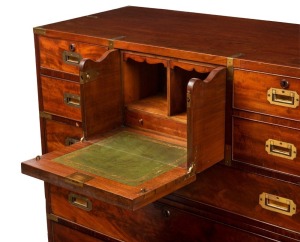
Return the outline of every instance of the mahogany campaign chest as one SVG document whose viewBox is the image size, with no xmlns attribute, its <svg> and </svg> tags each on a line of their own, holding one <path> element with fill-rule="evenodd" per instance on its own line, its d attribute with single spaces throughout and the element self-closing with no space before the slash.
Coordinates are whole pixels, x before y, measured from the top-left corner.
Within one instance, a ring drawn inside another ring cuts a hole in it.
<svg viewBox="0 0 300 242">
<path fill-rule="evenodd" d="M 299 164 L 300 134 L 299 96 L 300 92 L 300 25 L 165 10 L 134 7 L 125 7 L 105 12 L 34 28 L 41 136 L 43 154 L 22 163 L 22 173 L 45 181 L 45 187 L 49 241 L 300 241 L 300 168 Z"/>
</svg>

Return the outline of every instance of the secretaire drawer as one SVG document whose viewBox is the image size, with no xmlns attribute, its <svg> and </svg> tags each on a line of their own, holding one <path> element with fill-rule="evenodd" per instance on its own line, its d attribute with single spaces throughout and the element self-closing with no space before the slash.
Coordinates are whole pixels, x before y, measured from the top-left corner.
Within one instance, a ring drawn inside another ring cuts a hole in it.
<svg viewBox="0 0 300 242">
<path fill-rule="evenodd" d="M 244 70 L 235 70 L 234 75 L 234 83 L 233 104 L 235 108 L 273 115 L 286 118 L 300 120 L 300 109 L 299 105 L 300 85 L 300 79 L 284 76 L 273 75 L 264 73 L 246 71 Z"/>
<path fill-rule="evenodd" d="M 72 119 L 76 120 L 81 121 L 82 117 L 81 112 L 80 89 L 80 85 L 81 84 L 61 79 L 54 78 L 45 76 L 41 76 L 41 85 L 42 93 L 43 111 L 53 114 Z"/>
<path fill-rule="evenodd" d="M 48 119 L 44 119 L 45 127 L 44 125 L 45 138 L 46 142 L 47 152 L 51 152 L 62 148 L 65 146 L 68 146 L 80 141 L 81 137 L 83 137 L 83 132 L 81 127 L 79 127 L 80 123 L 76 126 L 69 124 L 53 120 Z"/>
<path fill-rule="evenodd" d="M 104 46 L 94 45 L 73 41 L 69 41 L 57 39 L 47 38 L 48 37 L 39 36 L 40 63 L 41 67 L 56 70 L 70 73 L 75 74 L 79 74 L 79 63 L 82 58 L 87 58 L 91 59 L 95 61 L 99 59 L 106 50 L 107 52 L 107 47 Z"/>
<path fill-rule="evenodd" d="M 300 174 L 300 159 L 299 155 L 300 147 L 300 130 L 285 127 L 268 123 L 264 123 L 256 121 L 235 117 L 233 119 L 233 159 L 270 169 L 299 176 Z"/>
</svg>

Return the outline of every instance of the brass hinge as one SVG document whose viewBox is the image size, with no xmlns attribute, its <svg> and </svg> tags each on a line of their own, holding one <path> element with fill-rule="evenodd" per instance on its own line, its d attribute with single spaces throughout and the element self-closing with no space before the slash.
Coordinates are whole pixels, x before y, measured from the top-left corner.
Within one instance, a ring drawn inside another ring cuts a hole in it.
<svg viewBox="0 0 300 242">
<path fill-rule="evenodd" d="M 52 115 L 48 113 L 41 111 L 40 111 L 39 115 L 40 113 L 40 118 L 44 118 L 47 119 L 52 120 Z"/>
<path fill-rule="evenodd" d="M 58 222 L 58 217 L 56 215 L 52 214 L 47 214 L 47 219 L 52 220 L 50 221 Z"/>
<path fill-rule="evenodd" d="M 34 33 L 40 35 L 46 35 L 46 30 L 43 28 L 39 27 L 35 27 L 33 30 Z"/>
<path fill-rule="evenodd" d="M 110 49 L 114 49 L 114 40 L 117 40 L 125 38 L 125 36 L 119 36 L 112 38 L 108 40 L 108 48 Z"/>
<path fill-rule="evenodd" d="M 94 69 L 95 70 L 91 70 L 84 72 L 80 72 L 80 84 L 84 84 L 91 81 L 95 80 L 100 73 L 98 72 L 100 71 L 98 71 Z"/>
<path fill-rule="evenodd" d="M 187 95 L 187 108 L 190 108 L 191 98 L 191 94 L 188 90 Z"/>
<path fill-rule="evenodd" d="M 225 165 L 230 166 L 232 165 L 232 149 L 231 145 L 225 145 L 225 160 L 224 158 Z"/>
<path fill-rule="evenodd" d="M 227 79 L 228 81 L 232 81 L 233 79 L 234 68 L 233 67 L 233 57 L 228 57 L 227 60 Z"/>
</svg>

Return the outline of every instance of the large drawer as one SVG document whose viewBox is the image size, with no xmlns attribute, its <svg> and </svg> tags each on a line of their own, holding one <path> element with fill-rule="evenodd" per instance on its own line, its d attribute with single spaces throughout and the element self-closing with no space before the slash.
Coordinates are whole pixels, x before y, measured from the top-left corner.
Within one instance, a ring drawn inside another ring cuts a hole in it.
<svg viewBox="0 0 300 242">
<path fill-rule="evenodd" d="M 44 124 L 45 124 L 44 128 L 47 151 L 47 152 L 51 152 L 55 150 L 58 150 L 64 147 L 64 146 L 68 146 L 79 141 L 83 136 L 83 132 L 81 127 L 79 127 L 79 123 L 77 123 L 77 126 L 72 125 L 54 120 L 44 119 Z"/>
<path fill-rule="evenodd" d="M 49 237 L 49 241 L 56 242 L 67 242 L 65 241 L 72 242 L 97 242 L 106 241 L 108 240 L 102 239 L 98 239 L 88 234 L 83 233 L 79 231 L 63 225 L 59 224 L 60 223 L 51 222 L 51 229 L 48 235 Z"/>
<path fill-rule="evenodd" d="M 300 120 L 299 100 L 300 90 L 300 79 L 284 76 L 273 75 L 264 73 L 246 71 L 244 70 L 235 70 L 234 74 L 233 95 L 233 104 L 234 108 L 256 112 L 264 114 L 268 114 L 284 118 Z"/>
<path fill-rule="evenodd" d="M 294 184 L 289 183 L 236 169 L 222 165 L 216 165 L 197 175 L 197 181 L 178 191 L 172 199 L 182 204 L 187 204 L 186 210 L 191 211 L 195 214 L 201 214 L 204 216 L 217 218 L 221 222 L 238 227 L 241 229 L 273 239 L 276 241 L 300 241 L 300 187 Z M 292 212 L 290 215 L 284 214 L 288 209 Z"/>
<path fill-rule="evenodd" d="M 115 239 L 131 242 L 137 241 L 141 242 L 160 241 L 239 241 L 267 241 L 261 237 L 254 235 L 245 231 L 239 230 L 229 226 L 184 212 L 174 207 L 161 203 L 155 203 L 147 206 L 134 212 L 116 207 L 90 198 L 84 197 L 79 194 L 75 194 L 64 189 L 51 185 L 48 190 L 51 203 L 51 213 L 58 217 L 57 221 L 58 223 L 66 221 L 70 224 L 75 223 L 77 226 L 87 228 Z"/>
<path fill-rule="evenodd" d="M 59 79 L 46 76 L 41 76 L 42 101 L 43 105 L 43 111 L 56 115 L 63 117 L 68 118 L 79 121 L 83 120 L 82 119 L 81 111 L 80 90 L 80 84 L 75 82 L 68 81 L 63 79 Z"/>
<path fill-rule="evenodd" d="M 79 64 L 80 60 L 84 58 L 88 58 L 96 61 L 101 57 L 103 53 L 107 51 L 107 47 L 103 46 L 93 45 L 79 42 L 48 38 L 47 37 L 39 36 L 40 64 L 41 67 L 44 68 L 60 71 L 69 73 L 79 75 Z"/>
<path fill-rule="evenodd" d="M 299 155 L 300 147 L 300 130 L 277 125 L 250 120 L 242 118 L 234 117 L 233 120 L 233 160 L 241 161 L 247 163 L 273 170 L 298 176 L 300 175 L 300 159 Z"/>
</svg>

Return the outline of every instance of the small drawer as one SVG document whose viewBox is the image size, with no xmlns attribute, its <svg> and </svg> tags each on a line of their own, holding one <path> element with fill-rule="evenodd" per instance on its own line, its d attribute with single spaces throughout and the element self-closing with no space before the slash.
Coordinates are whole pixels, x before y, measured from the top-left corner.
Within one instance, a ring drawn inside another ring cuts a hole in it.
<svg viewBox="0 0 300 242">
<path fill-rule="evenodd" d="M 72 144 L 77 142 L 80 141 L 81 137 L 83 137 L 83 132 L 81 127 L 79 127 L 79 124 L 76 126 L 52 120 L 45 119 L 45 130 L 46 146 L 47 152 L 51 152 L 55 150 L 58 150 L 66 146 L 72 145 Z"/>
<path fill-rule="evenodd" d="M 265 168 L 294 175 L 299 176 L 300 172 L 300 158 L 299 154 L 300 150 L 300 131 L 295 129 L 280 126 L 236 117 L 234 117 L 233 122 L 233 159 Z"/>
<path fill-rule="evenodd" d="M 79 73 L 79 63 L 81 59 L 86 58 L 91 59 L 95 61 L 101 57 L 103 53 L 107 51 L 107 47 L 103 46 L 93 45 L 74 41 L 70 41 L 55 39 L 39 36 L 40 63 L 41 67 L 54 70 L 61 71 L 78 75 Z"/>
<path fill-rule="evenodd" d="M 242 70 L 235 70 L 234 75 L 233 92 L 233 104 L 234 108 L 272 115 L 285 118 L 300 120 L 300 109 L 299 105 L 300 85 L 300 79 L 283 76 L 272 75 L 263 73 L 253 72 Z"/>
<path fill-rule="evenodd" d="M 42 101 L 44 110 L 43 111 L 63 117 L 68 118 L 79 121 L 83 120 L 82 119 L 81 111 L 80 88 L 80 83 L 71 82 L 66 80 L 53 78 L 44 76 L 41 76 Z"/>
</svg>

